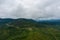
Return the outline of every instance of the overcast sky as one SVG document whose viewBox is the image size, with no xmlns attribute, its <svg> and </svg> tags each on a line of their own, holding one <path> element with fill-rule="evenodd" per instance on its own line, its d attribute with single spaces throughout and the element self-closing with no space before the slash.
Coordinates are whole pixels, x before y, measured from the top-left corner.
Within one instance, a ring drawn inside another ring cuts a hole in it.
<svg viewBox="0 0 60 40">
<path fill-rule="evenodd" d="M 32 19 L 45 18 L 47 19 L 52 18 L 60 18 L 60 0 L 0 0 L 0 18 L 25 18 Z"/>
</svg>

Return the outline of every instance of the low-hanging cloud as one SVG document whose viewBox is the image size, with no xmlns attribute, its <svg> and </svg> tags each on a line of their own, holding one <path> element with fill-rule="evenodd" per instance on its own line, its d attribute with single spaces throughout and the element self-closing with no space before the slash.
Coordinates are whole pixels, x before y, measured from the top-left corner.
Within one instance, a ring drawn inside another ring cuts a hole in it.
<svg viewBox="0 0 60 40">
<path fill-rule="evenodd" d="M 45 18 L 60 18 L 60 0 L 0 0 L 0 18 L 25 18 L 32 19 Z"/>
</svg>

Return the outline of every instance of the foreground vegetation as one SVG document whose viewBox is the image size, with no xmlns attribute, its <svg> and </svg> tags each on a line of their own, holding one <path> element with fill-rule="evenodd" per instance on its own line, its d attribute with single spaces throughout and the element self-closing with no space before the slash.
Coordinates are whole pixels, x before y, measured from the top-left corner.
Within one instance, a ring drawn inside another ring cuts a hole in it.
<svg viewBox="0 0 60 40">
<path fill-rule="evenodd" d="M 53 25 L 41 24 L 32 20 L 27 20 L 23 19 L 25 20 L 18 20 L 11 22 L 6 23 L 2 25 L 0 25 L 0 40 L 60 40 L 60 25 Z"/>
</svg>

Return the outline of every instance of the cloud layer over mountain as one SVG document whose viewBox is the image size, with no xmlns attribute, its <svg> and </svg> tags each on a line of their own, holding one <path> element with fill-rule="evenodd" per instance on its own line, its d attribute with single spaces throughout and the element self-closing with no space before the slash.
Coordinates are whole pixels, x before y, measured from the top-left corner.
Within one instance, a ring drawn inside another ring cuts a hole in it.
<svg viewBox="0 0 60 40">
<path fill-rule="evenodd" d="M 0 18 L 29 18 L 33 19 L 42 18 L 60 18 L 60 0 L 0 0 Z"/>
</svg>

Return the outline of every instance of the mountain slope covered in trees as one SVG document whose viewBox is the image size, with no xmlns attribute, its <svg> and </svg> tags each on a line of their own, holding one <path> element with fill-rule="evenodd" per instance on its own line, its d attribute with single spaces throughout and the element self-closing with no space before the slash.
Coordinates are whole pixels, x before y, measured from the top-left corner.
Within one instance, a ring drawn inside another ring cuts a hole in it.
<svg viewBox="0 0 60 40">
<path fill-rule="evenodd" d="M 6 21 L 2 23 L 2 21 L 0 22 L 0 40 L 60 40 L 60 25 L 48 25 L 48 24 L 41 24 L 40 22 L 38 22 L 31 19 L 15 19 L 13 20 L 13 19 L 9 19 L 9 21 L 7 21 L 7 18 Z M 1 23 L 2 23 L 2 24 Z"/>
</svg>

